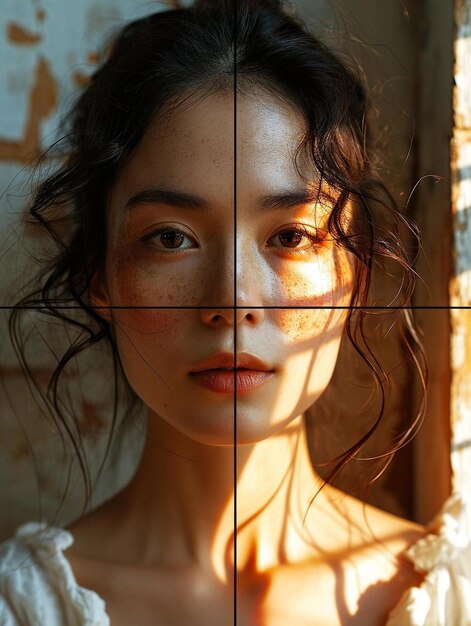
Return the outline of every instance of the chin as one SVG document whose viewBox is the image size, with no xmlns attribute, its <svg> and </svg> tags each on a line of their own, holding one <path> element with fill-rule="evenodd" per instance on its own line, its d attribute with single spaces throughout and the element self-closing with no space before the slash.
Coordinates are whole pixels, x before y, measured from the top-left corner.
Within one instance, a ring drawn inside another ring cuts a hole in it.
<svg viewBox="0 0 471 626">
<path fill-rule="evenodd" d="M 215 421 L 211 420 L 211 422 L 206 421 L 205 428 L 201 422 L 200 427 L 196 432 L 192 427 L 191 432 L 185 428 L 185 435 L 201 444 L 213 446 L 235 446 L 254 445 L 270 438 L 284 429 L 291 419 L 285 420 L 281 423 L 279 422 L 275 424 L 267 419 L 259 419 L 253 415 L 248 416 L 244 410 L 236 413 L 236 427 L 234 430 L 234 414 L 230 418 L 223 416 Z"/>
</svg>

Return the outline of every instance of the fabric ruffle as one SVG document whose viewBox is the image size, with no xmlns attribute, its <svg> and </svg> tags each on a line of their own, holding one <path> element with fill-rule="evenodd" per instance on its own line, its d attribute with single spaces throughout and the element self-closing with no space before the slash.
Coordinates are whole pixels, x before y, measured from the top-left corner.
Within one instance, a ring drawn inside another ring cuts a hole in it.
<svg viewBox="0 0 471 626">
<path fill-rule="evenodd" d="M 391 612 L 386 626 L 471 626 L 471 548 L 470 541 L 466 528 L 466 512 L 469 505 L 461 494 L 455 493 L 448 498 L 438 515 L 427 526 L 428 534 L 409 547 L 404 554 L 425 577 L 421 585 L 410 589 L 405 592 L 400 601 Z"/>
<path fill-rule="evenodd" d="M 110 622 L 107 614 L 104 600 L 95 592 L 79 586 L 75 578 L 71 567 L 63 553 L 73 542 L 73 536 L 68 530 L 48 526 L 44 523 L 30 522 L 18 527 L 14 539 L 2 545 L 0 566 L 5 583 L 1 589 L 5 605 L 4 609 L 17 614 L 17 607 L 24 611 L 26 606 L 28 623 L 34 624 L 65 623 L 69 626 L 109 626 Z M 67 598 L 67 602 L 54 602 L 56 597 Z M 23 600 L 21 590 L 27 591 L 27 603 Z M 2 617 L 2 609 L 0 605 L 0 617 Z"/>
</svg>

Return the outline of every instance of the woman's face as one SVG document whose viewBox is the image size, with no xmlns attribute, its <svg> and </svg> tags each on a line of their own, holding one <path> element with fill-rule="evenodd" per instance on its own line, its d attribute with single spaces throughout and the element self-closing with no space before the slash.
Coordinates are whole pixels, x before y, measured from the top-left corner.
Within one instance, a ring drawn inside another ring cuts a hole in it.
<svg viewBox="0 0 471 626">
<path fill-rule="evenodd" d="M 332 307 L 349 305 L 353 261 L 328 236 L 326 222 L 334 201 L 333 192 L 324 187 L 318 202 L 311 198 L 318 188 L 306 158 L 298 160 L 299 171 L 312 182 L 307 185 L 296 169 L 293 156 L 304 131 L 303 117 L 281 99 L 260 90 L 256 95 L 238 97 L 235 129 L 233 93 L 219 93 L 192 100 L 149 128 L 134 155 L 120 173 L 108 201 L 108 241 L 105 283 L 91 294 L 97 304 L 116 307 L 110 313 L 122 364 L 132 387 L 151 410 L 184 434 L 204 444 L 231 445 L 234 437 L 234 396 L 202 386 L 191 372 L 206 358 L 219 353 L 248 353 L 264 361 L 272 372 L 259 387 L 237 394 L 237 443 L 256 442 L 274 434 L 313 404 L 326 388 L 334 369 L 346 312 Z"/>
</svg>

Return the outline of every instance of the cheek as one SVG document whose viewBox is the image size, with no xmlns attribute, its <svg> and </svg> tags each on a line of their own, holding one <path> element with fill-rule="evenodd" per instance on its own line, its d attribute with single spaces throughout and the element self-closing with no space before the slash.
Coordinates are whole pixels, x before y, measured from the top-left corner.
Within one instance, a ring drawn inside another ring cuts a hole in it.
<svg viewBox="0 0 471 626">
<path fill-rule="evenodd" d="M 302 346 L 314 346 L 326 343 L 340 332 L 343 326 L 343 311 L 326 308 L 324 309 L 316 308 L 310 309 L 288 309 L 277 311 L 277 317 L 276 324 L 287 342 L 291 346 L 293 350 L 302 349 Z"/>
<path fill-rule="evenodd" d="M 128 336 L 130 341 L 139 342 L 146 341 L 150 338 L 145 336 L 153 335 L 152 342 L 158 341 L 159 336 L 166 337 L 168 339 L 176 337 L 181 330 L 182 324 L 181 314 L 177 311 L 154 308 L 127 308 L 125 309 L 113 309 L 112 314 L 113 322 L 116 328 L 120 330 L 123 335 Z"/>
<path fill-rule="evenodd" d="M 277 397 L 277 410 L 284 416 L 299 414 L 308 409 L 320 396 L 325 390 L 330 380 L 334 370 L 337 358 L 346 315 L 346 311 L 333 309 L 315 309 L 313 310 L 293 310 L 277 311 L 275 322 L 283 337 L 286 357 L 283 366 L 283 384 Z"/>
<path fill-rule="evenodd" d="M 110 293 L 113 304 L 124 306 L 198 306 L 202 287 L 201 283 L 205 271 L 201 268 L 195 272 L 184 266 L 180 261 L 177 268 L 172 268 L 170 263 L 156 261 L 151 259 L 148 261 L 134 257 L 130 253 L 119 256 L 113 264 L 111 272 L 110 287 Z"/>
<path fill-rule="evenodd" d="M 181 310 L 131 309 L 113 309 L 113 318 L 116 340 L 120 357 L 129 382 L 145 404 L 159 410 L 170 401 L 169 390 L 172 386 L 171 382 L 180 363 L 185 364 L 185 356 L 194 322 L 191 318 L 191 311 Z"/>
<path fill-rule="evenodd" d="M 289 306 L 296 305 L 318 307 L 333 307 L 347 304 L 351 293 L 353 278 L 352 266 L 345 253 L 340 253 L 336 250 L 326 250 L 308 262 L 302 263 L 286 263 L 280 268 L 278 280 L 277 299 L 282 305 Z"/>
</svg>

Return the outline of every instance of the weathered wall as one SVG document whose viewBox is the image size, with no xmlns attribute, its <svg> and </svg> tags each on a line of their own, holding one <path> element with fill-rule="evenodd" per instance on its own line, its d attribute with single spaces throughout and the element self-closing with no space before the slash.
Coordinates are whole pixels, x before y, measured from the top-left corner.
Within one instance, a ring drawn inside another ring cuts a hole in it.
<svg viewBox="0 0 471 626">
<path fill-rule="evenodd" d="M 451 268 L 451 240 L 450 141 L 452 126 L 453 9 L 453 3 L 436 0 L 420 0 L 421 20 L 417 35 L 419 70 L 416 119 L 416 178 L 419 183 L 415 194 L 414 213 L 424 241 L 424 249 L 416 269 L 421 276 L 413 302 L 415 306 L 444 307 L 440 309 L 418 309 L 416 316 L 424 332 L 423 342 L 429 365 L 429 380 L 427 414 L 420 434 L 415 443 L 415 469 L 414 500 L 417 520 L 424 523 L 437 512 L 451 488 L 450 443 L 450 337 L 449 300 L 449 283 Z"/>
<path fill-rule="evenodd" d="M 451 351 L 452 378 L 451 393 L 452 459 L 454 488 L 469 493 L 469 482 L 471 475 L 471 0 L 455 0 L 456 32 L 454 78 L 454 124 L 452 142 L 452 198 L 454 254 L 453 273 L 450 289 L 450 304 L 454 307 L 451 314 L 451 330 L 452 334 Z M 471 529 L 471 509 L 468 513 L 468 528 Z"/>
</svg>

